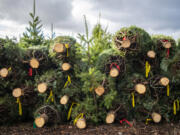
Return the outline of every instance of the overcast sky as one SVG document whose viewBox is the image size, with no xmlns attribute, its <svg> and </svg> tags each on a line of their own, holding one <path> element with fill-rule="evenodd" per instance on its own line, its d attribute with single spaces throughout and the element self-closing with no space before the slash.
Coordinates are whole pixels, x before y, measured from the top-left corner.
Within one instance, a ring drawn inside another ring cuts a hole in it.
<svg viewBox="0 0 180 135">
<path fill-rule="evenodd" d="M 36 11 L 38 15 L 42 21 L 43 25 L 43 29 L 45 36 L 50 35 L 50 29 L 51 23 L 53 23 L 56 36 L 61 35 L 65 35 L 76 36 L 77 33 L 83 33 L 84 31 L 83 15 L 86 15 L 90 29 L 96 24 L 98 20 L 99 14 L 101 14 L 101 23 L 104 27 L 108 26 L 108 30 L 113 33 L 125 26 L 136 25 L 143 28 L 151 34 L 163 34 L 175 37 L 175 39 L 180 38 L 180 0 L 36 0 Z M 28 25 L 28 22 L 30 18 L 28 14 L 32 11 L 33 4 L 33 0 L 0 0 L 0 37 L 4 37 L 7 35 L 10 37 L 16 36 L 15 37 L 19 38 L 25 30 Z"/>
</svg>

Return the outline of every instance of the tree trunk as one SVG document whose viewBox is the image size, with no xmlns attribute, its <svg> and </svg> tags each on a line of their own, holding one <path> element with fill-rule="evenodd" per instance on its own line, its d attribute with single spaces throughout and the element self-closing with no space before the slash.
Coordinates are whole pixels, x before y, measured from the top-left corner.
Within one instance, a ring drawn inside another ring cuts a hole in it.
<svg viewBox="0 0 180 135">
<path fill-rule="evenodd" d="M 167 86 L 169 83 L 169 79 L 166 77 L 162 77 L 159 82 L 162 86 Z"/>
<path fill-rule="evenodd" d="M 167 49 L 171 48 L 171 42 L 161 42 L 163 43 L 163 47 Z"/>
<path fill-rule="evenodd" d="M 30 66 L 33 68 L 37 69 L 39 66 L 39 62 L 36 58 L 32 58 L 30 61 Z"/>
<path fill-rule="evenodd" d="M 152 50 L 151 50 L 147 52 L 147 56 L 150 58 L 154 59 L 156 55 L 156 53 Z"/>
<path fill-rule="evenodd" d="M 140 94 L 144 94 L 146 91 L 146 86 L 143 84 L 139 84 L 141 83 L 135 85 L 135 90 Z"/>
<path fill-rule="evenodd" d="M 153 120 L 155 123 L 159 123 L 161 120 L 161 115 L 157 113 L 153 112 L 151 115 Z"/>
<path fill-rule="evenodd" d="M 105 91 L 104 87 L 102 86 L 98 86 L 95 90 L 96 94 L 99 96 L 103 95 L 103 94 Z"/>
<path fill-rule="evenodd" d="M 122 45 L 120 45 L 124 48 L 129 48 L 131 44 L 130 40 L 128 39 L 122 41 Z"/>
<path fill-rule="evenodd" d="M 45 83 L 42 83 L 38 84 L 38 90 L 40 93 L 44 93 L 47 89 L 47 84 Z"/>
<path fill-rule="evenodd" d="M 44 126 L 48 121 L 48 117 L 45 113 L 43 114 L 42 114 L 38 117 L 35 119 L 35 122 L 36 126 L 40 128 Z"/>
<path fill-rule="evenodd" d="M 83 129 L 86 128 L 86 122 L 85 118 L 81 118 L 77 120 L 76 125 L 79 129 Z"/>
<path fill-rule="evenodd" d="M 110 76 L 115 78 L 116 77 L 119 75 L 119 70 L 116 68 L 112 68 L 110 71 Z"/>
<path fill-rule="evenodd" d="M 24 90 L 23 90 L 20 88 L 15 88 L 12 93 L 13 96 L 17 98 L 23 95 L 24 95 Z"/>
<path fill-rule="evenodd" d="M 66 49 L 64 45 L 60 43 L 56 43 L 58 44 L 55 44 L 54 49 L 54 51 L 58 53 L 62 53 L 66 51 Z"/>
<path fill-rule="evenodd" d="M 61 97 L 60 101 L 61 102 L 59 103 L 64 105 L 68 103 L 69 97 L 67 95 L 63 95 L 65 96 Z"/>
<path fill-rule="evenodd" d="M 0 76 L 4 78 L 7 77 L 8 73 L 8 69 L 6 68 L 2 68 L 0 71 Z"/>
<path fill-rule="evenodd" d="M 67 71 L 70 70 L 71 66 L 69 63 L 63 63 L 62 66 L 63 71 Z"/>
<path fill-rule="evenodd" d="M 106 117 L 106 123 L 109 124 L 113 123 L 115 119 L 115 113 L 113 112 L 109 112 Z"/>
</svg>

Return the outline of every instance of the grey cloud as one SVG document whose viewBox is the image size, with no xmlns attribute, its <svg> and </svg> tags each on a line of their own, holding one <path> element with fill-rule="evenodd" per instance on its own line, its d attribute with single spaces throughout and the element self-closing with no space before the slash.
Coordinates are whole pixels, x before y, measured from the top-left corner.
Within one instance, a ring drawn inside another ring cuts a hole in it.
<svg viewBox="0 0 180 135">
<path fill-rule="evenodd" d="M 179 9 L 180 4 L 180 0 L 122 0 L 85 0 L 92 4 L 92 8 L 87 10 L 90 10 L 90 14 L 92 14 L 97 17 L 100 12 L 102 17 L 116 24 L 119 24 L 119 27 L 123 26 L 136 25 L 145 29 L 151 29 L 154 31 L 164 31 L 173 32 L 180 31 L 180 7 Z M 72 16 L 72 0 L 36 0 L 36 4 L 37 14 L 41 19 L 45 29 L 50 29 L 50 24 L 53 23 L 55 27 L 55 29 L 76 32 L 80 32 L 84 31 L 83 16 L 82 20 L 78 20 Z M 33 0 L 0 0 L 0 22 L 2 19 L 15 21 L 16 23 L 23 24 L 27 24 L 30 18 L 28 13 L 32 11 L 32 6 Z M 88 19 L 88 15 L 87 18 Z"/>
<path fill-rule="evenodd" d="M 74 18 L 73 19 L 72 12 L 72 5 L 71 1 L 65 0 L 36 0 L 36 12 L 42 21 L 42 22 L 44 25 L 45 28 L 50 27 L 50 24 L 53 23 L 57 28 L 62 29 L 71 29 L 72 31 L 76 31 L 81 29 L 81 26 L 79 26 Z M 32 11 L 33 1 L 34 0 L 1 0 L 0 3 L 0 20 L 5 19 L 14 21 L 20 24 L 27 24 L 30 18 L 29 13 L 30 12 Z"/>
<path fill-rule="evenodd" d="M 13 0 L 1 0 L 0 3 L 0 14 L 1 18 L 0 19 L 11 20 L 22 23 L 22 22 L 24 23 L 27 19 L 27 13 L 31 10 L 31 6 L 29 5 L 33 5 L 32 4 L 30 0 L 23 1 L 25 0 L 11 1 Z"/>
<path fill-rule="evenodd" d="M 174 30 L 172 31 L 180 30 L 180 14 L 179 16 L 180 11 L 179 4 L 180 6 L 180 1 L 178 0 L 172 0 L 174 1 L 168 0 L 94 0 L 94 7 L 92 10 L 97 10 L 101 11 L 103 17 L 114 22 L 128 25 L 133 24 L 131 25 L 136 25 L 147 28 L 151 28 L 157 30 L 161 30 L 165 29 Z"/>
</svg>

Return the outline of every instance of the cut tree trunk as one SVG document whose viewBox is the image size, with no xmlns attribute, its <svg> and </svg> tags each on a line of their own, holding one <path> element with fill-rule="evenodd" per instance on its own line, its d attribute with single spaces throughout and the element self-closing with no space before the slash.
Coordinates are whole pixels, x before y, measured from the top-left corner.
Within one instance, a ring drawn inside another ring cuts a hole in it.
<svg viewBox="0 0 180 135">
<path fill-rule="evenodd" d="M 109 124 L 113 123 L 115 119 L 115 113 L 113 112 L 109 112 L 106 117 L 106 123 Z"/>
<path fill-rule="evenodd" d="M 167 49 L 171 48 L 171 42 L 161 42 L 163 43 L 163 47 Z"/>
<path fill-rule="evenodd" d="M 159 113 L 153 112 L 151 115 L 153 120 L 155 123 L 159 123 L 161 120 L 161 115 Z"/>
<path fill-rule="evenodd" d="M 112 68 L 110 71 L 110 76 L 115 78 L 116 77 L 119 75 L 119 70 L 116 68 Z"/>
<path fill-rule="evenodd" d="M 120 43 L 123 43 L 120 45 L 124 48 L 129 48 L 131 44 L 130 40 L 128 39 L 124 40 Z"/>
<path fill-rule="evenodd" d="M 44 93 L 47 89 L 47 84 L 45 83 L 40 83 L 39 85 L 38 83 L 38 88 L 37 88 L 40 93 Z"/>
<path fill-rule="evenodd" d="M 35 122 L 36 126 L 40 128 L 44 126 L 48 121 L 48 117 L 45 113 L 43 114 L 42 114 L 38 117 L 35 119 Z"/>
<path fill-rule="evenodd" d="M 65 96 L 61 97 L 60 101 L 61 102 L 59 103 L 64 105 L 68 103 L 69 97 L 67 95 L 63 95 Z"/>
<path fill-rule="evenodd" d="M 103 95 L 103 94 L 105 91 L 104 87 L 102 86 L 98 86 L 95 90 L 96 94 L 99 96 Z"/>
<path fill-rule="evenodd" d="M 64 45 L 59 43 L 57 43 L 56 45 L 55 43 L 54 50 L 54 51 L 58 53 L 62 53 L 65 52 L 66 49 Z"/>
<path fill-rule="evenodd" d="M 37 69 L 39 66 L 39 62 L 36 58 L 32 58 L 30 61 L 30 66 L 33 68 Z"/>
<path fill-rule="evenodd" d="M 169 83 L 169 79 L 166 77 L 162 77 L 159 82 L 162 86 L 167 86 Z"/>
<path fill-rule="evenodd" d="M 63 63 L 62 66 L 63 71 L 67 71 L 70 70 L 71 66 L 69 63 Z"/>
<path fill-rule="evenodd" d="M 147 52 L 147 56 L 150 58 L 154 59 L 156 55 L 156 53 L 152 50 L 151 50 Z"/>
<path fill-rule="evenodd" d="M 2 68 L 0 71 L 0 76 L 4 78 L 7 77 L 8 73 L 8 69 L 6 68 Z"/>
<path fill-rule="evenodd" d="M 86 122 L 85 118 L 81 118 L 77 120 L 76 125 L 79 129 L 83 129 L 86 128 Z"/>
<path fill-rule="evenodd" d="M 23 95 L 24 95 L 24 90 L 23 90 L 20 88 L 15 88 L 12 93 L 13 96 L 17 98 Z"/>
<path fill-rule="evenodd" d="M 140 94 L 144 94 L 146 91 L 146 86 L 143 84 L 139 84 L 141 83 L 135 85 L 135 90 Z"/>
</svg>

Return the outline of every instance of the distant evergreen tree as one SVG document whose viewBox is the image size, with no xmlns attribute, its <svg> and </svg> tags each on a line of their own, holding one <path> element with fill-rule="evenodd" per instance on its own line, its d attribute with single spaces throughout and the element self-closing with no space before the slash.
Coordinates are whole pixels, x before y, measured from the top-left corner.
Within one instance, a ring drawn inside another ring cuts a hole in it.
<svg viewBox="0 0 180 135">
<path fill-rule="evenodd" d="M 42 30 L 41 31 L 43 25 L 39 23 L 41 23 L 41 19 L 40 21 L 39 16 L 36 16 L 36 9 L 35 0 L 34 0 L 33 7 L 33 13 L 29 13 L 30 17 L 31 15 L 32 21 L 29 21 L 29 27 L 26 28 L 26 32 L 23 33 L 23 37 L 21 38 L 21 42 L 23 42 L 26 47 L 34 45 L 39 45 L 43 43 L 44 39 L 43 33 Z"/>
<path fill-rule="evenodd" d="M 84 16 L 85 30 L 85 35 L 78 34 L 78 38 L 79 38 L 83 47 L 84 47 L 84 51 L 86 55 L 84 56 L 84 60 L 87 61 L 88 61 L 89 65 L 94 66 L 92 65 L 96 65 L 96 62 L 98 58 L 98 56 L 102 51 L 106 49 L 110 49 L 111 47 L 111 38 L 112 36 L 109 32 L 108 34 L 107 28 L 105 29 L 103 29 L 102 25 L 100 23 L 100 17 L 98 23 L 93 27 L 92 32 L 90 38 L 89 35 L 88 25 L 87 23 L 86 16 Z"/>
<path fill-rule="evenodd" d="M 180 50 L 180 37 L 178 40 L 178 47 Z"/>
</svg>

